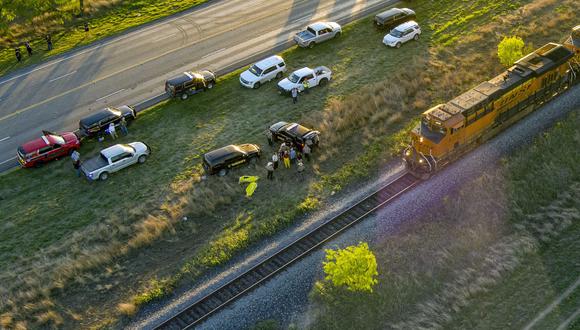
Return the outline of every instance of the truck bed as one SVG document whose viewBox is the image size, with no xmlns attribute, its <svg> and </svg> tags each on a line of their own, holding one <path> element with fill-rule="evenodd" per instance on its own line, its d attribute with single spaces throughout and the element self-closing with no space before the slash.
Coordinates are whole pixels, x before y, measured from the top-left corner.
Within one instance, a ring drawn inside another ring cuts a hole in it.
<svg viewBox="0 0 580 330">
<path fill-rule="evenodd" d="M 99 155 L 82 162 L 82 165 L 81 165 L 83 172 L 87 173 L 87 174 L 94 171 L 109 165 L 108 164 L 108 162 L 106 158 L 99 154 Z"/>
</svg>

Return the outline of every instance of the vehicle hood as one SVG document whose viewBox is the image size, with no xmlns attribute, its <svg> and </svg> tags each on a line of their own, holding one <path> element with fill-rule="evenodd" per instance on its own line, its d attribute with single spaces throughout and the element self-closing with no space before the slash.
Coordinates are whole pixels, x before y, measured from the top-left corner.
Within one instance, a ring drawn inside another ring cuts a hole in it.
<svg viewBox="0 0 580 330">
<path fill-rule="evenodd" d="M 216 79 L 216 77 L 214 73 L 208 70 L 204 70 L 199 72 L 199 74 L 200 74 L 204 77 L 205 81 L 211 81 Z"/>
<path fill-rule="evenodd" d="M 279 82 L 278 85 L 281 88 L 287 91 L 290 91 L 297 85 L 293 83 L 287 78 L 285 78 Z"/>
<path fill-rule="evenodd" d="M 390 34 L 387 34 L 383 39 L 384 42 L 387 43 L 393 43 L 399 41 L 400 41 L 400 39 L 395 37 Z"/>
<path fill-rule="evenodd" d="M 240 150 L 241 150 L 247 153 L 248 154 L 259 153 L 260 151 L 260 147 L 254 144 L 242 144 L 238 146 Z"/>
<path fill-rule="evenodd" d="M 335 22 L 327 22 L 327 24 L 331 27 L 333 31 L 336 31 L 341 29 L 341 26 Z"/>
<path fill-rule="evenodd" d="M 312 33 L 307 30 L 305 30 L 298 32 L 296 35 L 296 37 L 302 40 L 307 40 L 312 39 L 315 37 Z"/>
<path fill-rule="evenodd" d="M 141 142 L 134 142 L 127 144 L 131 146 L 136 150 L 136 153 L 140 154 L 144 154 L 148 152 L 148 146 L 145 144 Z"/>
<path fill-rule="evenodd" d="M 252 73 L 248 70 L 247 70 L 243 72 L 241 72 L 243 73 L 239 76 L 243 79 L 248 82 L 254 82 L 258 80 L 258 77 Z"/>
</svg>

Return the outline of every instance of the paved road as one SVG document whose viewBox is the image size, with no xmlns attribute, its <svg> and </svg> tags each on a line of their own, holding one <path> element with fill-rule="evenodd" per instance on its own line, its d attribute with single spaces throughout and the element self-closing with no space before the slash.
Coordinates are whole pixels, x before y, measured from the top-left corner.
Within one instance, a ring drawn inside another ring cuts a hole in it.
<svg viewBox="0 0 580 330">
<path fill-rule="evenodd" d="M 134 104 L 163 93 L 163 80 L 184 70 L 208 68 L 218 72 L 225 72 L 249 63 L 260 56 L 286 48 L 290 43 L 293 33 L 309 22 L 326 19 L 345 23 L 396 1 L 365 0 L 217 0 L 195 9 L 109 40 L 103 41 L 37 66 L 0 78 L 0 171 L 17 164 L 14 158 L 16 147 L 22 143 L 40 135 L 42 129 L 54 131 L 76 129 L 79 118 L 108 105 Z"/>
</svg>

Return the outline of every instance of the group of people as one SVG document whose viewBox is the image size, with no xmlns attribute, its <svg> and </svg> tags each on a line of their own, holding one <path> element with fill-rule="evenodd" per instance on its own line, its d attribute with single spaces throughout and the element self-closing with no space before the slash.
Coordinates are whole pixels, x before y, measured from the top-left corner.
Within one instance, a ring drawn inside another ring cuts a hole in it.
<svg viewBox="0 0 580 330">
<path fill-rule="evenodd" d="M 112 136 L 110 137 L 114 140 L 119 137 L 118 136 L 115 124 L 111 122 L 106 128 L 104 133 L 107 135 Z M 121 119 L 118 125 L 122 135 L 125 136 L 128 134 L 128 131 L 126 119 L 122 116 Z M 104 138 L 101 134 L 98 139 L 100 143 Z"/>
<path fill-rule="evenodd" d="M 312 140 L 306 140 L 306 143 L 301 143 L 283 142 L 280 146 L 277 152 L 272 154 L 271 161 L 266 164 L 267 176 L 268 179 L 273 180 L 273 175 L 275 170 L 281 167 L 280 162 L 287 169 L 291 168 L 294 163 L 297 167 L 297 172 L 301 177 L 305 169 L 304 160 L 309 161 L 310 162 L 313 144 Z M 269 136 L 270 145 L 273 145 L 270 136 Z"/>
</svg>

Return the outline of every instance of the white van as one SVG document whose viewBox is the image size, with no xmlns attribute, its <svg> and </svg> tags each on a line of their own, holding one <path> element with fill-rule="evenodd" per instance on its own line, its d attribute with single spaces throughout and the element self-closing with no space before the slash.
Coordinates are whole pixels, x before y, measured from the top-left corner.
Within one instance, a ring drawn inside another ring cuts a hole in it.
<svg viewBox="0 0 580 330">
<path fill-rule="evenodd" d="M 284 61 L 282 57 L 274 55 L 251 65 L 249 69 L 243 72 L 240 76 L 240 83 L 245 87 L 257 89 L 264 83 L 269 81 L 275 78 L 279 79 L 287 69 Z"/>
</svg>

